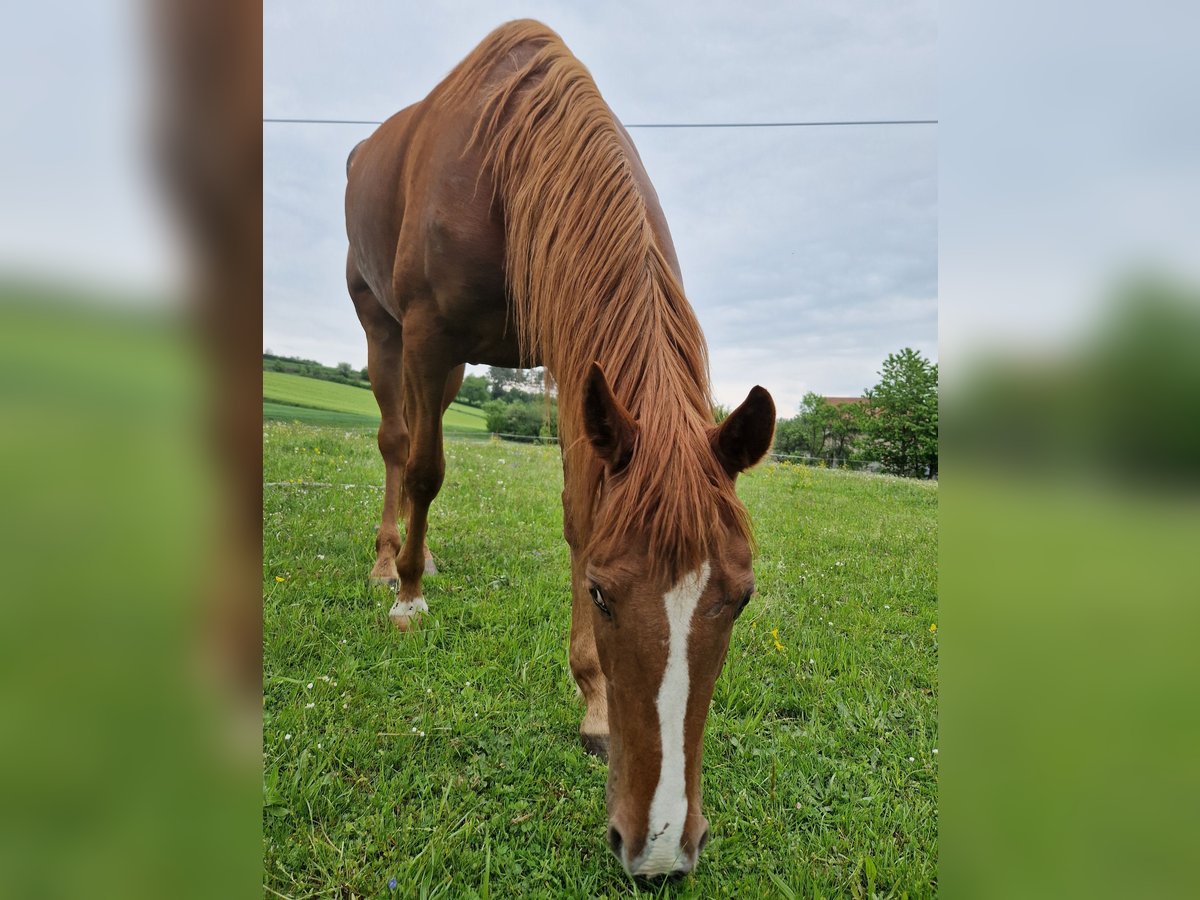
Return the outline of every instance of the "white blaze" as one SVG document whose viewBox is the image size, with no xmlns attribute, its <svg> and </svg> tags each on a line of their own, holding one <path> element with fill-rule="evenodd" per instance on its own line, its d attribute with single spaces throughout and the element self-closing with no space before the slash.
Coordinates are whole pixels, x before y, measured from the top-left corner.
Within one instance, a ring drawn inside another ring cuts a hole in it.
<svg viewBox="0 0 1200 900">
<path fill-rule="evenodd" d="M 663 598 L 669 627 L 669 648 L 666 668 L 657 698 L 662 762 L 659 779 L 650 807 L 648 832 L 644 849 L 630 869 L 635 875 L 655 875 L 675 871 L 681 854 L 680 843 L 686 822 L 688 806 L 686 792 L 684 739 L 685 719 L 690 691 L 688 648 L 691 623 L 696 607 L 709 579 L 710 568 L 706 560 L 698 570 L 683 577 Z"/>
</svg>

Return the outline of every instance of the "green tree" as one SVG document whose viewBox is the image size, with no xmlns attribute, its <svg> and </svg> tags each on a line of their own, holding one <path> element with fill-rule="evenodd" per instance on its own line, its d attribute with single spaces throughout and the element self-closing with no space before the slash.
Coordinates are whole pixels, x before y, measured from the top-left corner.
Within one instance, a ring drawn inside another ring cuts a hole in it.
<svg viewBox="0 0 1200 900">
<path fill-rule="evenodd" d="M 808 392 L 802 399 L 798 417 L 800 430 L 806 444 L 808 455 L 816 457 L 826 458 L 826 443 L 831 433 L 835 416 L 833 408 L 824 397 L 813 392 Z"/>
<path fill-rule="evenodd" d="M 347 362 L 339 362 L 336 367 L 337 374 L 342 377 L 348 379 L 352 379 L 354 376 L 354 370 L 351 364 Z"/>
<path fill-rule="evenodd" d="M 776 424 L 772 453 L 790 456 L 797 456 L 808 455 L 809 450 L 804 435 L 799 416 L 791 418 L 778 420 Z"/>
<path fill-rule="evenodd" d="M 906 348 L 897 353 L 889 354 L 880 371 L 880 382 L 865 393 L 866 411 L 862 418 L 871 453 L 889 472 L 915 477 L 936 476 L 938 464 L 938 367 L 910 348 Z"/>
<path fill-rule="evenodd" d="M 476 407 L 483 407 L 490 397 L 488 379 L 479 375 L 466 375 L 456 398 L 459 402 Z"/>
<path fill-rule="evenodd" d="M 500 400 L 490 400 L 485 403 L 482 408 L 485 415 L 487 430 L 494 434 L 505 433 L 505 422 L 508 404 Z"/>
<path fill-rule="evenodd" d="M 827 448 L 827 442 L 834 431 L 837 420 L 837 412 L 823 396 L 808 391 L 803 397 L 797 415 L 791 419 L 780 420 L 777 424 L 774 451 L 781 454 L 809 456 L 827 458 L 830 454 Z"/>
<path fill-rule="evenodd" d="M 368 382 L 369 380 L 369 371 L 367 367 L 363 367 L 359 372 L 359 377 L 361 381 Z"/>
</svg>

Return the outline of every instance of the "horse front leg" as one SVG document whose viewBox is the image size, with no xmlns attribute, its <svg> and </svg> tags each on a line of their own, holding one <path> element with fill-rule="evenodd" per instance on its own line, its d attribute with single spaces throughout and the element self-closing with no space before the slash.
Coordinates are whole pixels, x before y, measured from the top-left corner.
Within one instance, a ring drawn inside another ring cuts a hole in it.
<svg viewBox="0 0 1200 900">
<path fill-rule="evenodd" d="M 396 567 L 400 583 L 395 601 L 388 616 L 399 630 L 407 631 L 429 609 L 422 591 L 422 576 L 428 572 L 427 561 L 431 562 L 426 546 L 429 507 L 439 492 L 444 478 L 443 434 L 442 429 L 443 400 L 448 378 L 454 369 L 428 353 L 427 346 L 406 344 L 404 354 L 404 380 L 405 409 L 409 432 L 409 452 L 403 474 L 406 522 L 404 543 L 396 557 Z"/>
<path fill-rule="evenodd" d="M 600 664 L 594 634 L 593 606 L 588 590 L 582 523 L 577 520 L 578 512 L 571 504 L 568 491 L 563 491 L 564 534 L 571 549 L 571 572 L 572 614 L 569 647 L 569 662 L 571 670 L 586 708 L 580 730 L 581 743 L 587 752 L 603 758 L 607 757 L 609 734 L 607 695 L 607 682 Z"/>
</svg>

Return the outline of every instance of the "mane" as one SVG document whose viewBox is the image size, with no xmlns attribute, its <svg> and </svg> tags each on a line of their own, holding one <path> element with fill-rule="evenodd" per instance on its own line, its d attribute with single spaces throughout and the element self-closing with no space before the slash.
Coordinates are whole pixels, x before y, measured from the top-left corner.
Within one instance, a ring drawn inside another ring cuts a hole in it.
<svg viewBox="0 0 1200 900">
<path fill-rule="evenodd" d="M 627 468 L 603 489 L 616 493 L 602 522 L 592 521 L 592 536 L 613 539 L 641 535 L 654 565 L 676 577 L 701 565 L 718 530 L 735 528 L 749 538 L 748 516 L 711 449 L 709 436 L 713 421 L 706 346 L 700 327 L 651 224 L 621 130 L 590 75 L 553 30 L 537 22 L 522 20 L 500 26 L 454 69 L 430 100 L 468 108 L 477 116 L 469 145 L 481 148 L 504 217 L 507 279 L 513 320 L 523 360 L 542 360 L 558 385 L 560 434 L 567 455 L 584 442 L 582 390 L 591 362 L 600 362 L 615 394 L 639 424 L 638 442 Z M 567 489 L 595 503 L 604 482 L 602 465 L 574 466 Z"/>
</svg>

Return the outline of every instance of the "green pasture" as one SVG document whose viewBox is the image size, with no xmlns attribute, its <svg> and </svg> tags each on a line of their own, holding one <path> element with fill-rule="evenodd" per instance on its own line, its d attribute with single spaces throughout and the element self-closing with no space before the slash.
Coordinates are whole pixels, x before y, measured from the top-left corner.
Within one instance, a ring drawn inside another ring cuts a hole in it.
<svg viewBox="0 0 1200 900">
<path fill-rule="evenodd" d="M 937 892 L 937 484 L 769 463 L 741 477 L 738 487 L 757 525 L 757 594 L 736 626 L 705 736 L 704 800 L 712 837 L 695 873 L 673 883 L 635 882 L 627 877 L 605 844 L 605 763 L 583 753 L 576 737 L 581 711 L 568 668 L 568 553 L 561 531 L 561 472 L 557 448 L 486 441 L 448 441 L 446 482 L 433 510 L 429 542 L 441 572 L 425 584 L 431 615 L 416 632 L 401 635 L 388 624 L 389 592 L 366 587 L 381 499 L 382 467 L 370 432 L 269 422 L 264 429 L 264 617 L 264 882 L 269 897 L 619 897 L 926 897 Z"/>
<path fill-rule="evenodd" d="M 343 427 L 376 426 L 380 419 L 377 405 L 371 391 L 363 388 L 286 373 L 263 371 L 264 419 Z M 486 421 L 482 411 L 454 402 L 443 417 L 444 429 L 458 431 L 485 431 Z"/>
</svg>

